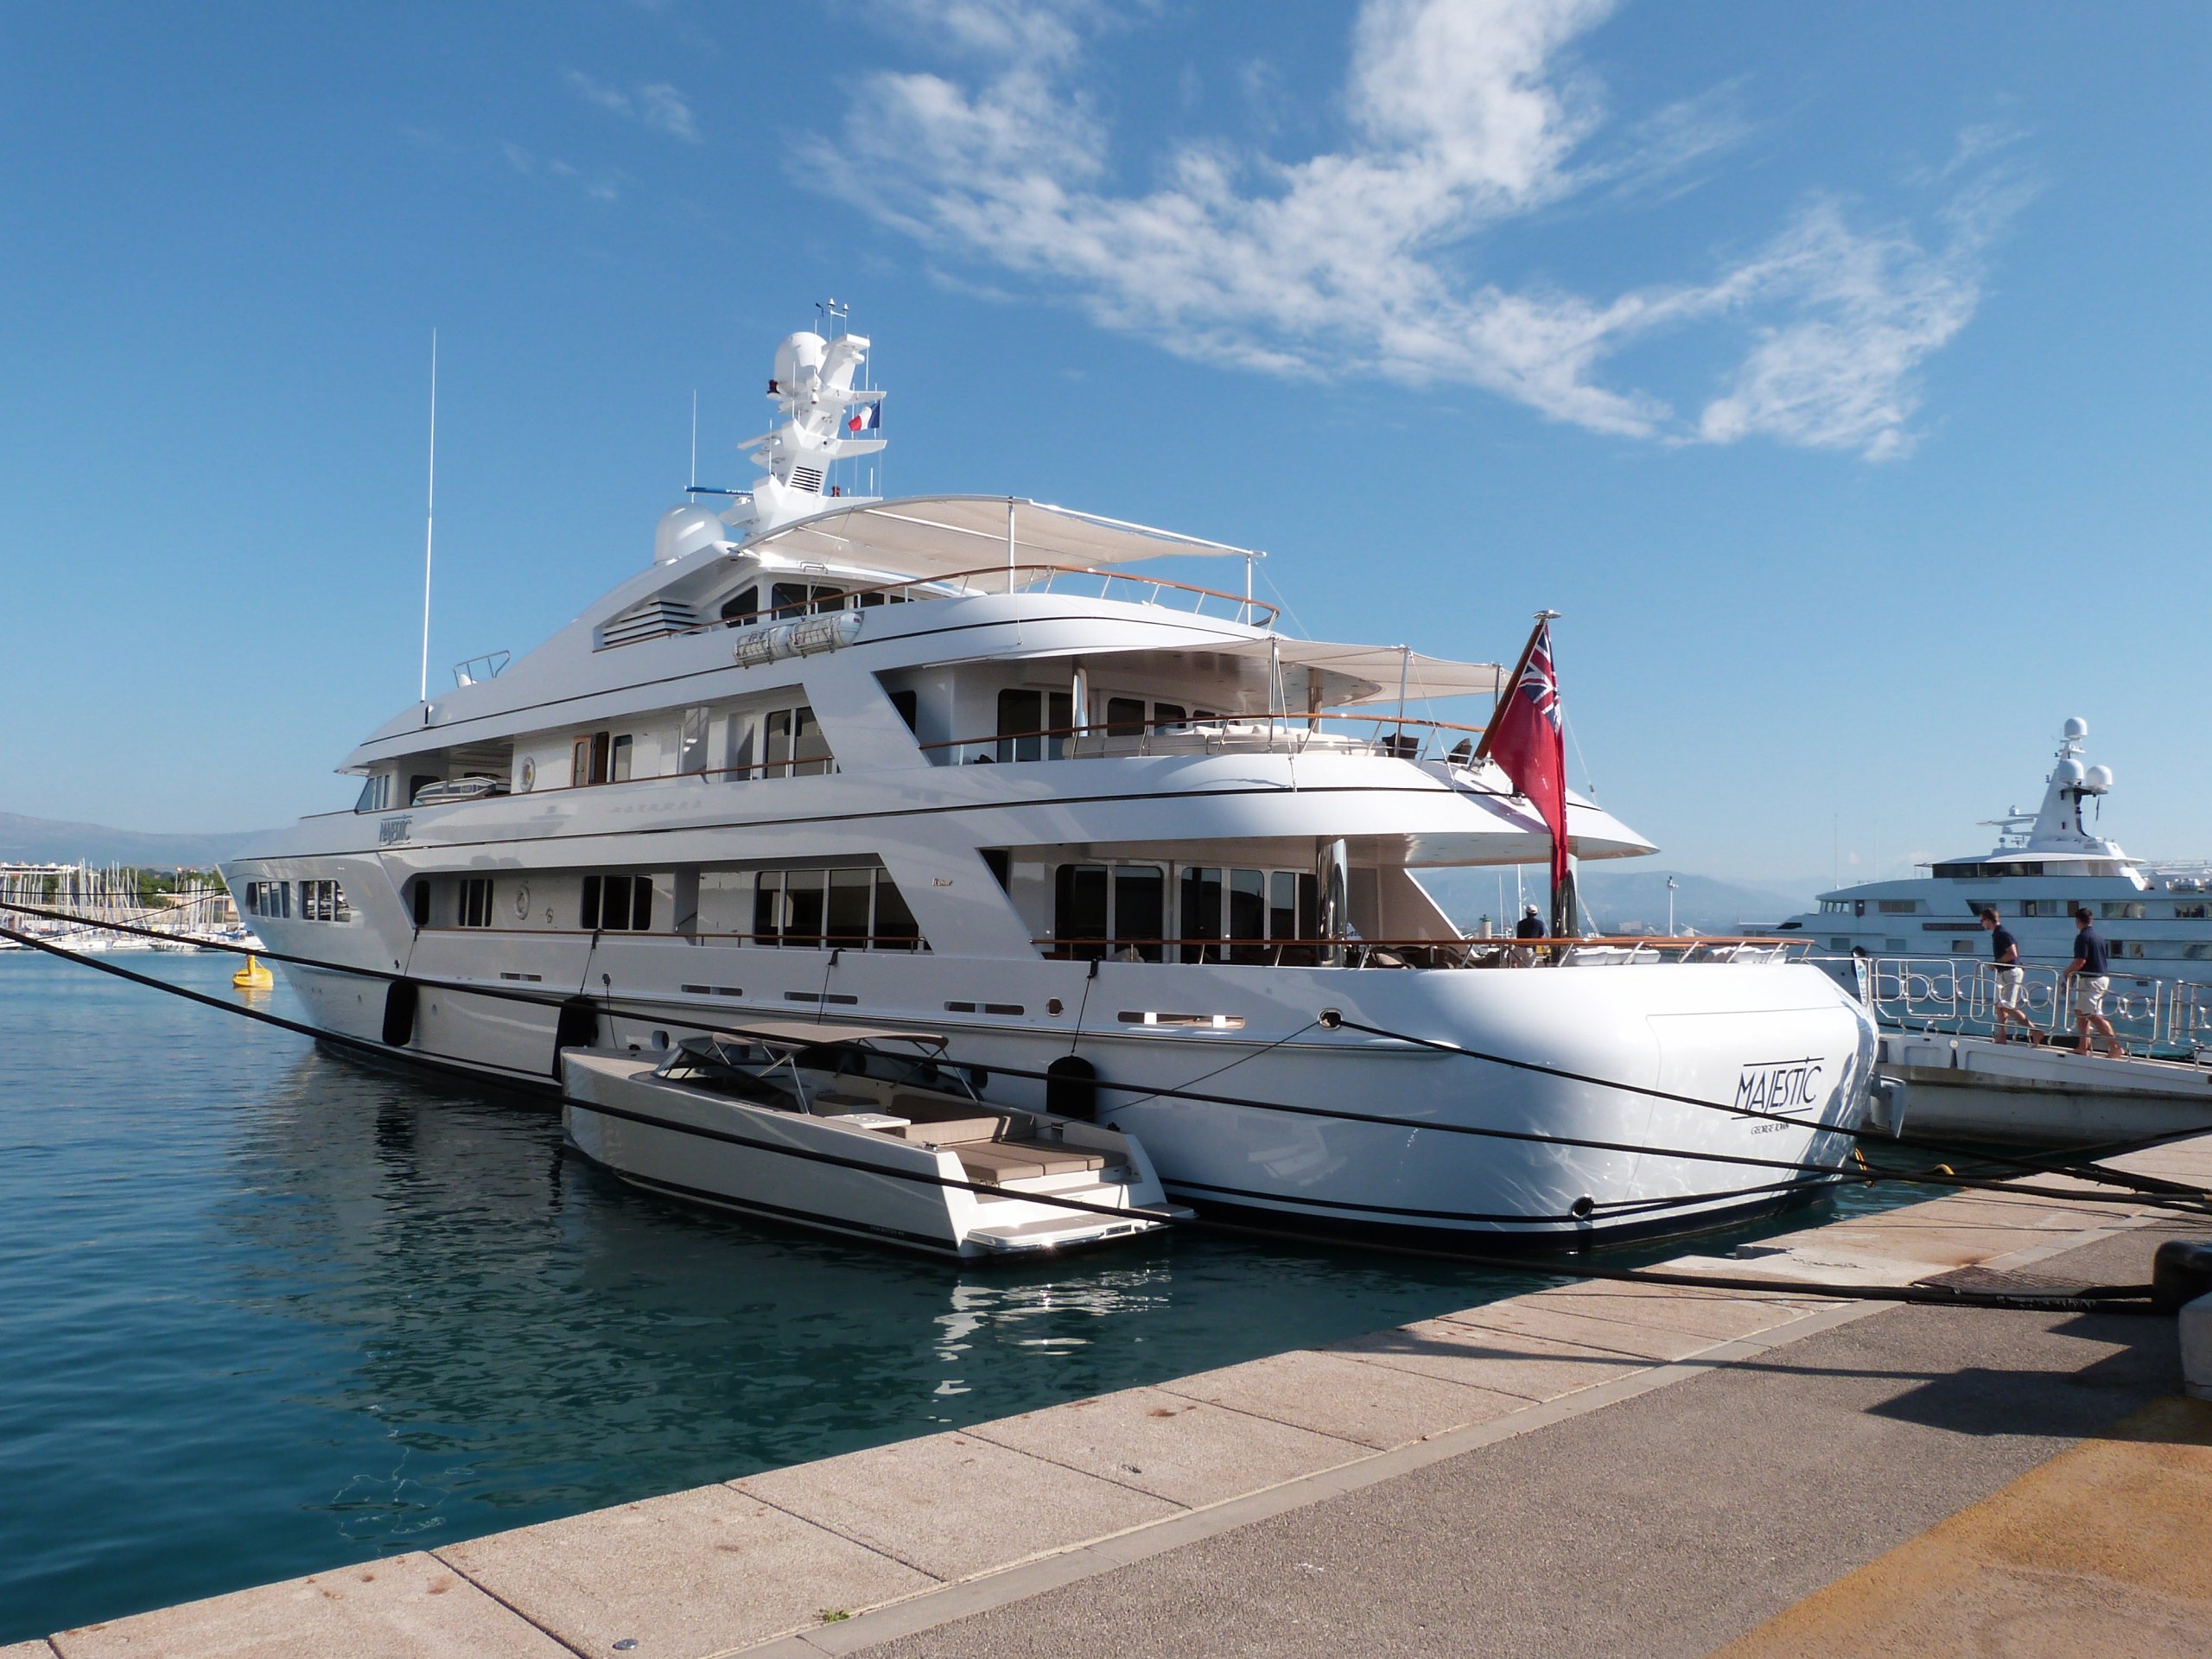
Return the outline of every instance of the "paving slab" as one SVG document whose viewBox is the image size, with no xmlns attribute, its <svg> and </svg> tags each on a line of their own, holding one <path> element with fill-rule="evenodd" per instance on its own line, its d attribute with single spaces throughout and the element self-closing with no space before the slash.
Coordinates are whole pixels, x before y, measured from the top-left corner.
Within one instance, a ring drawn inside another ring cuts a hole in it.
<svg viewBox="0 0 2212 1659">
<path fill-rule="evenodd" d="M 1407 1444 L 1457 1427 L 1495 1419 L 1530 1405 L 1525 1398 L 1312 1351 L 1295 1351 L 1160 1384 L 1161 1390 L 1380 1449 Z"/>
<path fill-rule="evenodd" d="M 1590 1281 L 1584 1284 L 1551 1288 L 1526 1300 L 1588 1317 L 1688 1332 L 1720 1342 L 1779 1328 L 1833 1302 L 1631 1283 Z"/>
<path fill-rule="evenodd" d="M 36 1641 L 7 1644 L 0 1647 L 0 1659 L 55 1659 L 54 1650 L 46 1641 Z"/>
<path fill-rule="evenodd" d="M 624 1652 L 640 1659 L 695 1659 L 817 1624 L 823 1615 L 879 1604 L 932 1586 L 938 1580 L 906 1564 L 725 1485 L 714 1485 L 444 1547 L 437 1554 L 456 1570 L 582 1654 Z"/>
<path fill-rule="evenodd" d="M 2086 1440 L 1719 1649 L 1713 1659 L 1871 1659 L 1892 1654 L 2121 1655 L 2147 1659 L 2204 1655 L 2212 1623 L 2212 1403 L 2171 1398 L 2144 1408 L 2106 1435 Z"/>
<path fill-rule="evenodd" d="M 1325 1351 L 1370 1364 L 1401 1370 L 1541 1402 L 1650 1368 L 1653 1362 L 1570 1341 L 1484 1330 L 1440 1318 L 1342 1342 Z"/>
<path fill-rule="evenodd" d="M 1713 1339 L 1668 1325 L 1601 1319 L 1531 1298 L 1500 1303 L 1444 1318 L 1470 1329 L 1517 1338 L 1534 1338 L 1569 1342 L 1624 1359 L 1652 1363 L 1678 1360 L 1714 1344 Z"/>
<path fill-rule="evenodd" d="M 346 1659 L 445 1659 L 460 1654 L 492 1659 L 572 1659 L 554 1640 L 428 1554 L 405 1554 L 57 1633 L 52 1648 L 66 1659 L 289 1659 L 307 1654 Z M 47 1656 L 45 1643 L 3 1650 Z"/>
<path fill-rule="evenodd" d="M 968 1433 L 1192 1508 L 1346 1463 L 1371 1451 L 1364 1445 L 1144 1387 L 975 1426 Z"/>
<path fill-rule="evenodd" d="M 858 1541 L 940 1580 L 956 1580 L 1181 1512 L 1176 1503 L 972 1435 L 947 1432 L 730 1482 L 735 1489 Z"/>
</svg>

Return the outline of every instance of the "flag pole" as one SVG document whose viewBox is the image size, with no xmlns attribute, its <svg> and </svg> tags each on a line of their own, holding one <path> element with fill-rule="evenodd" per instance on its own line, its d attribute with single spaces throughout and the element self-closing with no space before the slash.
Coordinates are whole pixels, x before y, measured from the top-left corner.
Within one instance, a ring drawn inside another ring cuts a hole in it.
<svg viewBox="0 0 2212 1659">
<path fill-rule="evenodd" d="M 1511 691 L 1518 684 L 1544 627 L 1549 620 L 1558 619 L 1561 613 L 1548 609 L 1535 612 L 1531 632 L 1511 672 L 1501 683 L 1491 719 L 1474 753 L 1473 760 L 1479 761 L 1488 756 Z"/>
</svg>

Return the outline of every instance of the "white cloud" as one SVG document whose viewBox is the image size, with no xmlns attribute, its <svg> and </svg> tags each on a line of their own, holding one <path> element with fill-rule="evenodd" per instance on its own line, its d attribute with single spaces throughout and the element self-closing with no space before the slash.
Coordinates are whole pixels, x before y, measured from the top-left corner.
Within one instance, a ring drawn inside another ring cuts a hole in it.
<svg viewBox="0 0 2212 1659">
<path fill-rule="evenodd" d="M 1979 302 L 1984 249 L 2018 200 L 1968 184 L 1945 219 L 1942 245 L 1928 250 L 1903 225 L 1855 230 L 1840 202 L 1819 197 L 1757 251 L 1706 276 L 1596 297 L 1548 285 L 1506 286 L 1476 275 L 1484 246 L 1510 225 L 1581 193 L 1648 191 L 1741 139 L 1745 128 L 1726 97 L 1685 100 L 1649 118 L 1600 156 L 1601 89 L 1571 60 L 1572 47 L 1611 10 L 1611 0 L 1366 0 L 1354 24 L 1338 148 L 1287 162 L 1213 143 L 1172 149 L 1148 193 L 1116 186 L 1112 133 L 1084 86 L 1090 38 L 1115 23 L 1090 0 L 893 0 L 887 15 L 973 67 L 964 78 L 913 71 L 869 75 L 850 104 L 842 143 L 806 145 L 802 163 L 856 204 L 944 251 L 1046 283 L 1100 321 L 1186 356 L 1283 374 L 1480 386 L 1589 429 L 1670 441 L 1727 442 L 1753 435 L 1885 458 L 1909 444 L 1918 366 L 1966 325 Z M 1605 373 L 1623 348 L 1654 332 L 1720 329 L 1723 391 L 1694 416 Z M 1944 180 L 1987 146 L 1977 134 Z"/>
<path fill-rule="evenodd" d="M 573 92 L 588 103 L 681 140 L 696 143 L 702 142 L 692 110 L 682 92 L 668 83 L 639 84 L 627 90 L 601 83 L 579 71 L 570 70 L 563 78 Z"/>
</svg>

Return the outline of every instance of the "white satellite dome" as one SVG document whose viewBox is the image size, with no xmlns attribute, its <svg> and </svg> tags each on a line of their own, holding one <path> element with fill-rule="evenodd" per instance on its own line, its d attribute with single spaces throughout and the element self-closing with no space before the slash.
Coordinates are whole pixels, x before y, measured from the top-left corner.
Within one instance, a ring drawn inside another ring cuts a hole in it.
<svg viewBox="0 0 2212 1659">
<path fill-rule="evenodd" d="M 2110 767 L 2100 764 L 2088 770 L 2084 786 L 2089 792 L 2100 794 L 2107 792 L 2113 787 L 2113 775 Z"/>
<path fill-rule="evenodd" d="M 2062 734 L 2064 741 L 2076 742 L 2085 740 L 2088 733 L 2088 724 L 2085 719 L 2076 716 L 2068 718 L 2063 724 Z"/>
<path fill-rule="evenodd" d="M 727 531 L 715 511 L 689 501 L 670 508 L 659 519 L 655 534 L 655 563 L 671 563 L 694 552 L 727 539 Z"/>
<path fill-rule="evenodd" d="M 2082 783 L 2086 775 L 2085 768 L 2080 760 L 2070 757 L 2059 761 L 2054 774 L 2054 782 L 2062 787 L 2077 786 Z"/>
</svg>

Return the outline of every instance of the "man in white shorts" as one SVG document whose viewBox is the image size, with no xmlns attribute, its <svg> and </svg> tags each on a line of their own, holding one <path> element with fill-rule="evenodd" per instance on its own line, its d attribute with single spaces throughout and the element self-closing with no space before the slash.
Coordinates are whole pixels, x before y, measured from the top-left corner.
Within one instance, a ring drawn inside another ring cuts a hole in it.
<svg viewBox="0 0 2212 1659">
<path fill-rule="evenodd" d="M 2020 964 L 2017 938 L 1999 923 L 1995 908 L 1985 906 L 1979 913 L 1982 927 L 1990 935 L 1994 964 L 1993 1035 L 1998 1041 L 2005 1040 L 2009 1022 L 2018 1021 L 2029 1043 L 2040 1044 L 2043 1039 L 2024 1008 L 2024 971 Z"/>
<path fill-rule="evenodd" d="M 2112 1023 L 2103 1014 L 2104 997 L 2109 988 L 2108 968 L 2109 947 L 2094 928 L 2091 911 L 2082 906 L 2075 912 L 2079 928 L 2072 960 L 2064 970 L 2065 978 L 2075 980 L 2076 1053 L 2088 1054 L 2093 1051 L 2094 1033 L 2102 1035 L 2110 1055 L 2126 1058 L 2127 1052 L 2119 1040 Z"/>
</svg>

